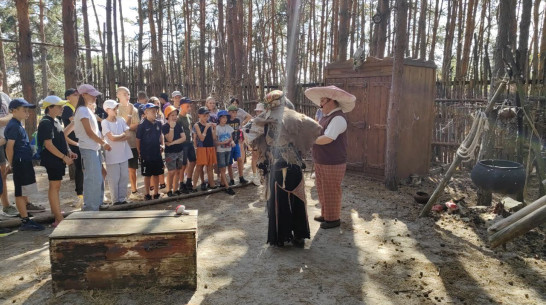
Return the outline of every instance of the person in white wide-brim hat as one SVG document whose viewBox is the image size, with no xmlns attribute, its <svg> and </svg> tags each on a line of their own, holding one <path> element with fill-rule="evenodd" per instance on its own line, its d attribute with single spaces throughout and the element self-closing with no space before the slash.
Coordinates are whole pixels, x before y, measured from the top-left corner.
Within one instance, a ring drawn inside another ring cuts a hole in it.
<svg viewBox="0 0 546 305">
<path fill-rule="evenodd" d="M 305 90 L 305 96 L 322 109 L 323 115 L 319 122 L 322 127 L 321 135 L 317 138 L 313 147 L 313 159 L 315 166 L 315 180 L 321 208 L 321 214 L 314 217 L 315 220 L 321 222 L 321 228 L 325 229 L 334 228 L 340 226 L 340 221 L 342 194 L 341 183 L 345 174 L 347 158 L 347 122 L 345 113 L 352 111 L 355 106 L 355 96 L 335 86 L 329 86 L 325 87 L 316 87 Z"/>
</svg>

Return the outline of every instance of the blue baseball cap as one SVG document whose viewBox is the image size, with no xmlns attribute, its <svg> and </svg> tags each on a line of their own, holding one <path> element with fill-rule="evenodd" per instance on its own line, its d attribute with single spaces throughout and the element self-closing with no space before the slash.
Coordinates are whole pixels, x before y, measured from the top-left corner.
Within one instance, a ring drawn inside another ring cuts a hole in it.
<svg viewBox="0 0 546 305">
<path fill-rule="evenodd" d="M 12 100 L 9 105 L 9 109 L 15 109 L 19 107 L 34 108 L 36 108 L 36 105 L 31 104 L 26 101 L 26 100 L 22 98 L 18 98 Z"/>
<path fill-rule="evenodd" d="M 220 110 L 222 111 L 219 111 L 217 115 L 219 119 L 221 116 L 230 116 L 228 112 L 229 111 L 224 110 Z"/>
<path fill-rule="evenodd" d="M 194 102 L 187 97 L 183 97 L 180 102 L 180 104 L 189 103 L 191 103 Z"/>
<path fill-rule="evenodd" d="M 160 107 L 152 103 L 146 103 L 148 104 L 144 104 L 144 105 L 140 107 L 144 110 L 152 108 L 158 108 Z"/>
</svg>

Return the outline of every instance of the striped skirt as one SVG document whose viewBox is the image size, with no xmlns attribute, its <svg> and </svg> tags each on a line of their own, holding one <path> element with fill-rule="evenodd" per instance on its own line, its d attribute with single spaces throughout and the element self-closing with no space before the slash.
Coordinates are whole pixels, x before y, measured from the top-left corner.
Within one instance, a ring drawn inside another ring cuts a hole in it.
<svg viewBox="0 0 546 305">
<path fill-rule="evenodd" d="M 346 168 L 346 164 L 330 165 L 315 164 L 315 181 L 321 208 L 321 214 L 326 221 L 334 221 L 340 219 L 342 198 L 342 194 L 341 183 L 345 174 Z"/>
</svg>

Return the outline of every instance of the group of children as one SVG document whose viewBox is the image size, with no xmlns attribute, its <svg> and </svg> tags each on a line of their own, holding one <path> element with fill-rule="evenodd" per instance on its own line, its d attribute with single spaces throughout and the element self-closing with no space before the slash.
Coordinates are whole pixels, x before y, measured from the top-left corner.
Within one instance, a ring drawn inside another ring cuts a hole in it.
<svg viewBox="0 0 546 305">
<path fill-rule="evenodd" d="M 41 103 L 45 113 L 38 127 L 37 138 L 38 151 L 34 156 L 27 134 L 21 123 L 28 117 L 28 109 L 36 107 L 22 99 L 15 99 L 10 102 L 9 109 L 13 116 L 4 132 L 6 144 L 7 159 L 12 168 L 15 190 L 16 206 L 22 219 L 21 230 L 44 230 L 43 226 L 31 220 L 26 210 L 28 202 L 27 195 L 37 190 L 32 160 L 38 158 L 47 171 L 49 183 L 48 197 L 55 220 L 53 227 L 63 220 L 59 199 L 60 183 L 65 173 L 66 166 L 76 162 L 83 173 L 83 187 L 76 185 L 76 190 L 81 189 L 78 195 L 83 192 L 83 210 L 98 210 L 103 201 L 104 180 L 108 181 L 112 204 L 117 205 L 126 203 L 127 189 L 130 181 L 132 193 L 136 193 L 136 169 L 139 163 L 145 186 L 144 200 L 159 199 L 160 180 L 163 176 L 165 165 L 167 169 L 166 193 L 169 197 L 197 191 L 199 178 L 201 181 L 200 190 L 215 189 L 224 186 L 226 194 L 235 195 L 231 186 L 235 184 L 232 165 L 237 162 L 240 183 L 248 183 L 243 175 L 243 159 L 240 127 L 252 117 L 237 107 L 238 100 L 233 99 L 227 110 L 216 111 L 215 99 L 208 97 L 207 106 L 197 109 L 198 121 L 193 125 L 190 114 L 192 101 L 181 96 L 179 91 L 172 92 L 172 105 L 164 95 L 154 103 L 138 103 L 134 105 L 128 103 L 130 95 L 128 88 L 119 87 L 117 94 L 119 102 L 107 99 L 101 107 L 108 116 L 102 119 L 95 117 L 96 97 L 101 94 L 90 85 L 82 85 L 77 89 L 66 93 L 78 95 L 76 105 L 55 96 L 48 96 Z M 57 118 L 64 114 L 67 107 L 72 110 L 63 127 Z M 214 171 L 219 181 L 219 187 L 215 180 Z M 0 194 L 4 191 L 0 180 Z M 70 148 L 79 150 L 74 153 Z"/>
</svg>

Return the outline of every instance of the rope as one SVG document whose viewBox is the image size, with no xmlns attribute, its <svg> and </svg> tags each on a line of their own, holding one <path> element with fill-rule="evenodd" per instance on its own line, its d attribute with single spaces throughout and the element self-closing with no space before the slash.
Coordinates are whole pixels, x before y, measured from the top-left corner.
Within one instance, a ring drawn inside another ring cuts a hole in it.
<svg viewBox="0 0 546 305">
<path fill-rule="evenodd" d="M 484 130 L 488 129 L 488 125 L 487 118 L 486 114 L 482 111 L 478 111 L 474 119 L 471 130 L 456 152 L 459 157 L 464 161 L 469 161 L 475 159 L 475 151 L 478 146 L 479 141 Z M 466 143 L 471 143 L 467 147 Z"/>
</svg>

